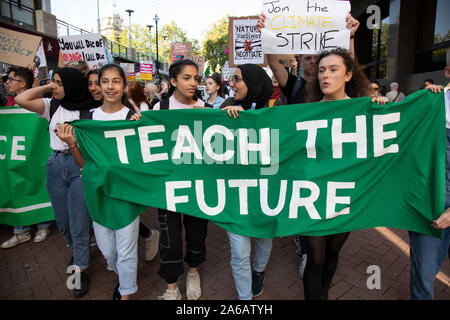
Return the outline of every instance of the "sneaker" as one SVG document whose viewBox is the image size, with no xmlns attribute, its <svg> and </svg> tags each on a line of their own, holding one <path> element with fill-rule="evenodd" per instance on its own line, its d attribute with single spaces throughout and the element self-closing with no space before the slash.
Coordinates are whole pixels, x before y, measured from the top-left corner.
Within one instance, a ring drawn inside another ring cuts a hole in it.
<svg viewBox="0 0 450 320">
<path fill-rule="evenodd" d="M 90 246 L 93 247 L 97 246 L 96 239 L 94 235 L 92 235 L 90 239 Z"/>
<path fill-rule="evenodd" d="M 33 241 L 34 243 L 38 243 L 44 241 L 46 239 L 50 232 L 50 228 L 40 228 L 42 229 L 38 229 L 38 230 Z"/>
<path fill-rule="evenodd" d="M 303 280 L 304 273 L 307 261 L 307 254 L 302 254 L 300 257 L 300 259 L 298 269 L 298 273 L 301 280 Z"/>
<path fill-rule="evenodd" d="M 152 261 L 155 257 L 157 253 L 159 244 L 160 233 L 156 230 L 152 230 L 152 237 L 148 239 L 145 240 L 145 261 Z"/>
<path fill-rule="evenodd" d="M 78 288 L 74 288 L 72 294 L 73 298 L 77 298 L 75 299 L 81 298 L 87 294 L 88 292 L 89 283 L 89 279 L 85 272 L 79 272 L 80 278 L 80 287 Z"/>
<path fill-rule="evenodd" d="M 264 274 L 264 270 L 263 272 L 259 272 L 253 271 L 252 278 L 252 289 L 253 297 L 257 297 L 261 295 L 263 292 L 263 286 L 265 279 Z"/>
<path fill-rule="evenodd" d="M 1 248 L 6 249 L 12 248 L 16 246 L 21 243 L 27 242 L 27 241 L 31 240 L 31 234 L 28 232 L 24 232 L 26 233 L 15 234 L 8 240 L 2 243 Z"/>
<path fill-rule="evenodd" d="M 66 268 L 66 274 L 72 274 L 74 272 L 73 268 L 71 268 L 73 265 L 74 259 L 73 255 L 69 262 Z"/>
<path fill-rule="evenodd" d="M 182 297 L 178 287 L 174 290 L 169 290 L 168 288 L 162 296 L 158 296 L 157 300 L 182 300 Z"/>
<path fill-rule="evenodd" d="M 201 296 L 202 293 L 201 288 L 200 277 L 198 272 L 192 273 L 188 273 L 186 277 L 186 291 L 187 299 L 190 300 L 198 300 Z"/>
</svg>

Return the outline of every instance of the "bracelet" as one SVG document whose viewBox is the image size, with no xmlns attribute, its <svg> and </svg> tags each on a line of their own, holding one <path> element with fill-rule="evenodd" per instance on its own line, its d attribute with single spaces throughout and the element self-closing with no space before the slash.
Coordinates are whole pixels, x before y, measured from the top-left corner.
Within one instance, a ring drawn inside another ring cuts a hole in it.
<svg viewBox="0 0 450 320">
<path fill-rule="evenodd" d="M 350 38 L 350 39 L 354 39 L 355 37 L 355 35 L 351 35 Z"/>
<path fill-rule="evenodd" d="M 78 146 L 76 142 L 74 145 L 69 145 L 69 148 L 72 149 L 74 148 L 78 148 Z"/>
</svg>

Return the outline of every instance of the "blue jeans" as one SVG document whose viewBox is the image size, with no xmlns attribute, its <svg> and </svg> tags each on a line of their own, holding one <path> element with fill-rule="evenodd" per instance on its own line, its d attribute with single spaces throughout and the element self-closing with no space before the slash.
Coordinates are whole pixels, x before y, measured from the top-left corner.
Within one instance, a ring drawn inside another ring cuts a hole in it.
<svg viewBox="0 0 450 320">
<path fill-rule="evenodd" d="M 18 234 L 27 233 L 31 232 L 31 226 L 14 226 L 14 234 Z M 50 220 L 49 222 L 41 223 L 37 224 L 38 228 L 38 230 L 46 228 L 50 228 L 50 227 L 52 223 Z"/>
<path fill-rule="evenodd" d="M 410 295 L 412 300 L 432 300 L 434 293 L 434 281 L 436 276 L 439 272 L 446 257 L 449 253 L 450 241 L 450 228 L 446 228 L 442 234 L 443 238 L 442 240 L 426 235 L 410 231 L 409 230 L 410 253 Z"/>
<path fill-rule="evenodd" d="M 138 252 L 138 245 L 139 225 L 140 217 L 138 216 L 134 221 L 127 226 L 118 230 L 114 230 L 93 222 L 95 237 L 99 248 L 106 259 L 108 264 L 119 277 L 119 291 L 122 296 L 129 295 L 136 293 L 138 289 L 137 282 Z"/>
<path fill-rule="evenodd" d="M 252 238 L 239 235 L 226 231 L 230 241 L 231 251 L 231 262 L 232 272 L 235 282 L 236 289 L 238 294 L 238 299 L 243 300 L 251 300 L 253 296 L 252 291 L 252 272 L 250 263 L 251 243 Z M 255 239 L 255 250 L 253 262 L 253 270 L 257 272 L 263 272 L 265 269 L 269 260 L 272 248 L 272 239 Z"/>
<path fill-rule="evenodd" d="M 75 162 L 71 154 L 63 155 L 52 153 L 47 163 L 47 188 L 54 212 L 56 223 L 59 231 L 73 252 L 74 260 L 74 264 L 83 270 L 87 269 L 89 265 L 90 233 L 90 218 L 85 201 L 82 182 L 80 175 L 81 173 L 80 167 Z"/>
</svg>

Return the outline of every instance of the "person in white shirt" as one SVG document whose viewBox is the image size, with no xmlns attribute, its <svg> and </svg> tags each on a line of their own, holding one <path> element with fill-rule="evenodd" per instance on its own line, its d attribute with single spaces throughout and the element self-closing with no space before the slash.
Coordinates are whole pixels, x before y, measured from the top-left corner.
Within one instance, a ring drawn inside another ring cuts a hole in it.
<svg viewBox="0 0 450 320">
<path fill-rule="evenodd" d="M 89 281 L 86 272 L 89 266 L 90 232 L 90 216 L 85 202 L 80 167 L 75 161 L 68 145 L 58 137 L 55 132 L 58 124 L 80 119 L 80 114 L 88 111 L 93 107 L 94 103 L 88 92 L 87 79 L 75 68 L 64 67 L 55 71 L 53 77 L 53 83 L 30 89 L 20 94 L 15 98 L 15 102 L 22 107 L 30 111 L 35 112 L 41 117 L 49 121 L 50 145 L 53 150 L 47 164 L 47 188 L 54 212 L 58 228 L 73 253 L 73 261 L 69 261 L 69 266 L 74 265 L 80 285 L 74 288 L 72 294 L 74 298 L 79 298 L 87 294 Z M 52 91 L 53 99 L 38 98 L 50 90 Z M 73 269 L 68 268 L 67 274 Z"/>
<path fill-rule="evenodd" d="M 394 82 L 390 84 L 391 91 L 386 94 L 386 97 L 392 102 L 400 102 L 406 98 L 404 97 L 406 97 L 404 93 L 399 91 L 399 84 L 396 82 Z"/>
<path fill-rule="evenodd" d="M 188 300 L 198 300 L 201 295 L 201 291 L 200 278 L 198 270 L 198 266 L 206 260 L 206 252 L 207 220 L 166 210 L 159 209 L 158 214 L 160 225 L 161 238 L 160 243 L 160 259 L 161 263 L 158 273 L 167 283 L 167 289 L 163 295 L 157 298 L 161 300 L 181 300 L 182 296 L 177 285 L 177 279 L 184 273 L 183 256 L 182 224 L 184 224 L 186 236 L 186 254 L 184 259 L 189 266 L 189 271 L 186 277 L 186 293 Z M 161 101 L 154 106 L 153 110 L 165 110 L 188 109 L 205 106 L 204 102 L 196 97 L 195 93 L 201 78 L 198 74 L 198 67 L 196 63 L 188 59 L 184 59 L 175 62 L 169 69 L 170 85 L 168 94 L 162 94 Z"/>
<path fill-rule="evenodd" d="M 138 250 L 138 241 L 140 217 L 139 216 L 127 226 L 119 230 L 115 230 L 102 225 L 93 221 L 94 231 L 98 246 L 105 257 L 109 267 L 118 274 L 119 281 L 113 293 L 113 300 L 130 300 L 132 294 L 136 293 L 138 289 L 137 282 Z M 101 68 L 98 75 L 101 90 L 103 97 L 103 104 L 92 112 L 92 119 L 100 121 L 123 120 L 130 118 L 130 120 L 136 120 L 140 119 L 140 114 L 134 114 L 130 117 L 133 112 L 122 104 L 122 100 L 126 83 L 126 77 L 121 67 L 109 63 Z M 79 149 L 73 133 L 73 126 L 66 124 L 62 124 L 58 130 L 58 136 L 69 145 L 73 155 L 78 164 L 83 168 L 85 163 L 84 158 Z M 108 212 L 109 216 L 119 215 L 121 212 Z"/>
</svg>

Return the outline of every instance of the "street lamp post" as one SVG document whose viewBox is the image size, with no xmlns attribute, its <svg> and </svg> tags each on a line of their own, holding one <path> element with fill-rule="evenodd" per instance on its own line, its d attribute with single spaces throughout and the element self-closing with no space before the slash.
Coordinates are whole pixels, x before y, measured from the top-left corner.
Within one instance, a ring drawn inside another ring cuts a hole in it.
<svg viewBox="0 0 450 320">
<path fill-rule="evenodd" d="M 156 27 L 156 43 L 157 53 L 156 62 L 157 74 L 159 80 L 159 53 L 158 36 L 158 23 L 160 19 L 156 14 L 154 18 L 155 23 Z"/>
<path fill-rule="evenodd" d="M 129 17 L 129 47 L 131 51 L 132 45 L 132 38 L 131 31 L 132 33 L 131 26 L 131 14 L 135 11 L 128 9 L 130 10 L 126 10 L 127 13 L 128 11 Z"/>
<path fill-rule="evenodd" d="M 164 50 L 164 63 L 166 63 L 166 38 L 168 37 L 167 35 L 163 35 L 162 38 L 163 38 Z"/>
<path fill-rule="evenodd" d="M 152 61 L 153 61 L 152 57 L 151 42 L 151 28 L 154 26 L 152 25 L 147 25 L 147 26 L 149 29 L 149 54 L 150 52 L 149 60 Z"/>
<path fill-rule="evenodd" d="M 100 35 L 101 30 L 100 21 L 99 3 L 99 0 L 97 0 L 97 12 L 98 18 L 97 20 L 98 32 Z"/>
</svg>

